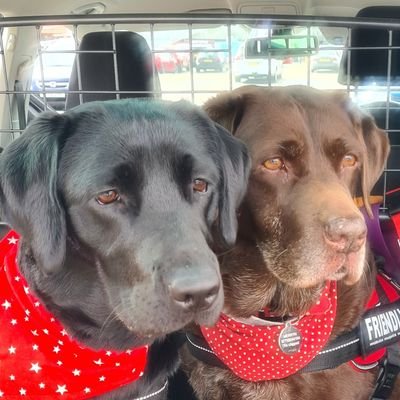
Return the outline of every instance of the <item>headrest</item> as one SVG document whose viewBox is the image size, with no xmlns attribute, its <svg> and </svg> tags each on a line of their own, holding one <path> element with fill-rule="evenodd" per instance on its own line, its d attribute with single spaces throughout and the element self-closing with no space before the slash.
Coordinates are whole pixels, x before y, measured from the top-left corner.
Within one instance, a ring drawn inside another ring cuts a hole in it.
<svg viewBox="0 0 400 400">
<path fill-rule="evenodd" d="M 339 75 L 339 82 L 347 85 L 349 77 L 349 83 L 353 85 L 367 85 L 373 83 L 387 84 L 388 70 L 388 49 L 362 50 L 355 49 L 353 50 L 345 50 L 342 57 Z M 374 28 L 372 23 L 370 27 L 359 27 L 351 29 L 351 36 L 348 41 L 347 46 L 352 48 L 375 47 L 385 47 L 389 46 L 389 29 L 381 28 Z M 356 17 L 371 18 L 383 18 L 400 19 L 400 6 L 372 6 L 360 10 Z M 391 63 L 390 82 L 400 82 L 400 50 L 392 50 Z M 392 46 L 400 46 L 400 31 L 393 30 L 392 39 Z M 350 58 L 349 69 L 348 68 L 348 58 Z"/>
<path fill-rule="evenodd" d="M 119 90 L 124 91 L 160 91 L 158 73 L 153 74 L 153 60 L 152 53 L 145 39 L 138 34 L 127 31 L 115 32 L 115 43 Z M 82 90 L 91 91 L 115 91 L 114 54 L 110 53 L 79 53 L 79 62 Z M 113 51 L 113 40 L 111 31 L 103 32 L 90 32 L 83 37 L 79 47 L 79 51 Z M 83 102 L 116 99 L 116 94 L 110 93 L 82 93 Z M 78 91 L 79 87 L 78 83 L 77 56 L 74 63 L 69 84 L 69 90 Z M 68 93 L 66 101 L 66 110 L 79 105 L 79 93 Z M 120 98 L 141 97 L 151 97 L 153 93 L 132 93 L 128 94 L 120 94 Z"/>
</svg>

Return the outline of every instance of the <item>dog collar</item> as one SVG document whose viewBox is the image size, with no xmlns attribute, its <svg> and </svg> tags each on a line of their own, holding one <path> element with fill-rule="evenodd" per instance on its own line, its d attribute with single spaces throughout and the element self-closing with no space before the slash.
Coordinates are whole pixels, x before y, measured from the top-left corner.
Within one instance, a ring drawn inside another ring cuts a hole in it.
<svg viewBox="0 0 400 400">
<path fill-rule="evenodd" d="M 223 363 L 236 375 L 242 379 L 254 382 L 278 379 L 282 379 L 295 373 L 300 370 L 312 360 L 322 349 L 330 338 L 336 314 L 337 302 L 336 281 L 329 281 L 323 290 L 319 301 L 303 316 L 296 321 L 288 322 L 284 324 L 252 324 L 237 320 L 223 313 L 214 327 L 201 327 L 202 334 L 212 350 Z M 284 341 L 286 346 L 282 345 L 282 338 L 285 334 Z M 291 349 L 291 343 L 295 344 Z"/>
<path fill-rule="evenodd" d="M 42 400 L 46 398 L 56 399 L 77 400 L 89 399 L 133 382 L 143 375 L 146 364 L 148 347 L 146 346 L 120 352 L 102 350 L 98 351 L 85 347 L 70 337 L 62 326 L 30 291 L 27 282 L 20 273 L 16 262 L 19 236 L 16 232 L 10 231 L 0 243 L 0 325 L 1 329 L 0 344 L 0 399 L 19 399 Z"/>
</svg>

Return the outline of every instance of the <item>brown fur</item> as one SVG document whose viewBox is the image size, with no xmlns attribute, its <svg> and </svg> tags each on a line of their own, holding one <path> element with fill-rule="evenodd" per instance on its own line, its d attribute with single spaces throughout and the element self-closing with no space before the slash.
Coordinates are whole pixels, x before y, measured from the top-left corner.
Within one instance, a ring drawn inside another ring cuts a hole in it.
<svg viewBox="0 0 400 400">
<path fill-rule="evenodd" d="M 205 109 L 212 118 L 227 128 L 247 145 L 251 153 L 253 165 L 247 194 L 241 210 L 238 240 L 234 250 L 222 257 L 221 262 L 225 294 L 225 312 L 235 317 L 249 317 L 265 306 L 280 315 L 300 315 L 318 300 L 322 285 L 328 279 L 338 280 L 338 308 L 332 338 L 356 326 L 372 289 L 375 276 L 375 267 L 368 260 L 363 217 L 353 201 L 355 194 L 361 194 L 366 201 L 370 190 L 382 172 L 389 150 L 386 134 L 377 128 L 373 120 L 356 109 L 343 94 L 323 92 L 306 87 L 266 88 L 248 86 L 216 97 L 205 104 Z M 374 386 L 376 372 L 362 373 L 355 371 L 346 363 L 335 369 L 320 372 L 299 374 L 277 381 L 254 383 L 241 380 L 230 372 L 204 364 L 185 353 L 185 366 L 190 380 L 200 400 L 343 400 L 368 399 Z M 341 249 L 327 239 L 328 226 L 338 217 L 360 232 Z M 271 172 L 263 167 L 265 160 L 275 157 L 283 159 L 286 169 Z M 358 161 L 354 167 L 340 167 L 344 154 L 355 154 Z M 397 387 L 392 399 L 400 398 L 400 391 Z"/>
</svg>

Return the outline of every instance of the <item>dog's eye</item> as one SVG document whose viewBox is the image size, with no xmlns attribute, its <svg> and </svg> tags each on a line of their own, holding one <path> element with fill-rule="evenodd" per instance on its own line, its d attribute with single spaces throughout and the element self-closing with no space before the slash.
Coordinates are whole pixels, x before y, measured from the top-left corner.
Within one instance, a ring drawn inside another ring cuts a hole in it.
<svg viewBox="0 0 400 400">
<path fill-rule="evenodd" d="M 357 158 L 355 155 L 351 154 L 347 154 L 343 157 L 342 162 L 342 166 L 343 168 L 350 167 L 354 167 L 357 162 Z"/>
<path fill-rule="evenodd" d="M 206 193 L 208 189 L 208 183 L 205 181 L 201 179 L 195 179 L 193 182 L 193 191 L 201 193 Z"/>
<path fill-rule="evenodd" d="M 120 200 L 120 196 L 117 191 L 113 190 L 109 190 L 99 194 L 96 198 L 96 200 L 99 204 L 104 205 L 110 204 L 116 201 Z"/>
<path fill-rule="evenodd" d="M 273 171 L 279 170 L 284 168 L 285 167 L 284 162 L 281 158 L 272 158 L 265 161 L 264 160 L 263 166 L 267 169 Z"/>
</svg>

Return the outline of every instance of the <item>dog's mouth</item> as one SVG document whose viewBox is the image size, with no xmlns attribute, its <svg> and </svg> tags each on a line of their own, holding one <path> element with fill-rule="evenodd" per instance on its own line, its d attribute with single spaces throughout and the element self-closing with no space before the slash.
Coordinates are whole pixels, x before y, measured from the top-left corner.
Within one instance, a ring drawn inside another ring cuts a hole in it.
<svg viewBox="0 0 400 400">
<path fill-rule="evenodd" d="M 160 302 L 160 299 L 143 301 L 141 307 L 133 306 L 133 302 L 128 297 L 124 296 L 122 301 L 115 307 L 116 313 L 116 317 L 142 344 L 150 344 L 155 341 L 164 337 L 169 334 L 179 330 L 192 323 L 204 326 L 212 326 L 217 322 L 224 302 L 224 294 L 221 286 L 209 306 L 190 307 L 185 304 L 177 304 L 171 299 Z"/>
<path fill-rule="evenodd" d="M 328 267 L 328 271 L 334 271 L 328 276 L 328 280 L 342 280 L 347 285 L 352 285 L 356 283 L 361 277 L 363 272 L 365 259 L 365 248 L 363 247 L 358 250 L 359 251 L 354 252 L 335 254 L 334 261 L 332 266 Z"/>
</svg>

